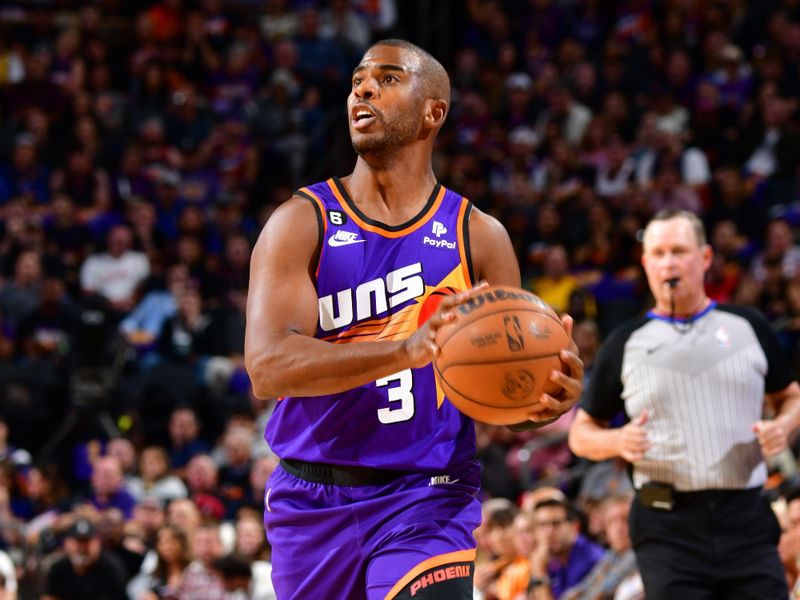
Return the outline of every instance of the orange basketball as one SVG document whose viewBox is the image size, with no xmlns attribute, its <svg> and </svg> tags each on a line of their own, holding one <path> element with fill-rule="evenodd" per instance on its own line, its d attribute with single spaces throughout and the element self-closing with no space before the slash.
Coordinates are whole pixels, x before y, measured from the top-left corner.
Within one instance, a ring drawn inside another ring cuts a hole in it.
<svg viewBox="0 0 800 600">
<path fill-rule="evenodd" d="M 523 289 L 494 287 L 455 309 L 457 319 L 439 330 L 436 340 L 441 350 L 433 363 L 448 399 L 466 415 L 489 424 L 508 425 L 525 421 L 543 392 L 554 393 L 561 388 L 548 379 L 552 371 L 563 369 L 558 353 L 570 345 L 570 340 L 559 318 L 549 306 L 537 296 Z"/>
</svg>

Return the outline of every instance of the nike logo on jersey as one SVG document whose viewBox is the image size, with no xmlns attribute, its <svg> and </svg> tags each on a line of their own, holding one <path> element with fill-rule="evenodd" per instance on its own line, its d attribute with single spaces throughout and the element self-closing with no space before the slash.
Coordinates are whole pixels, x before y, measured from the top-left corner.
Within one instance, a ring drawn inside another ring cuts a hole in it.
<svg viewBox="0 0 800 600">
<path fill-rule="evenodd" d="M 442 475 L 438 476 L 434 476 L 430 477 L 430 481 L 428 485 L 429 486 L 443 485 L 454 484 L 460 481 L 460 479 L 451 479 L 449 475 Z"/>
<path fill-rule="evenodd" d="M 666 345 L 666 342 L 663 342 L 659 344 L 646 350 L 647 354 L 650 355 L 654 353 L 660 349 L 665 345 Z"/>
<path fill-rule="evenodd" d="M 367 240 L 359 239 L 359 234 L 356 232 L 351 232 L 342 230 L 338 230 L 328 241 L 328 245 L 332 247 L 338 247 L 364 242 Z"/>
</svg>

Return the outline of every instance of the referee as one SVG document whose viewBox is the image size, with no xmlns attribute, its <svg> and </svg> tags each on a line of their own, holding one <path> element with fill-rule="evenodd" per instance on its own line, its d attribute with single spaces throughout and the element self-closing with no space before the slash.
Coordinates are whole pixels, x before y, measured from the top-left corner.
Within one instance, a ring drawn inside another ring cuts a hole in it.
<svg viewBox="0 0 800 600">
<path fill-rule="evenodd" d="M 787 438 L 800 424 L 800 388 L 766 321 L 751 308 L 718 305 L 705 295 L 702 279 L 713 257 L 700 220 L 688 211 L 661 211 L 645 228 L 642 261 L 655 302 L 655 309 L 613 331 L 597 356 L 591 380 L 568 438 L 573 453 L 596 461 L 620 456 L 632 463 L 636 497 L 630 515 L 631 537 L 648 600 L 740 599 L 785 600 L 789 594 L 777 550 L 780 528 L 761 490 L 768 474 L 764 459 L 787 448 Z M 609 421 L 624 409 L 630 421 L 619 429 L 608 429 Z M 775 419 L 761 420 L 764 400 L 774 405 Z"/>
</svg>

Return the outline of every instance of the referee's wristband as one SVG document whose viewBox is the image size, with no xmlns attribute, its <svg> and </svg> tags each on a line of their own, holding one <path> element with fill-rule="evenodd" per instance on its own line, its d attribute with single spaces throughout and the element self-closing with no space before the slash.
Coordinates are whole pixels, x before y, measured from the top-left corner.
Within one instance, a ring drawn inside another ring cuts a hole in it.
<svg viewBox="0 0 800 600">
<path fill-rule="evenodd" d="M 542 586 L 550 586 L 551 582 L 550 578 L 546 576 L 544 577 L 534 577 L 536 576 L 530 578 L 528 589 L 529 591 L 535 588 Z"/>
</svg>

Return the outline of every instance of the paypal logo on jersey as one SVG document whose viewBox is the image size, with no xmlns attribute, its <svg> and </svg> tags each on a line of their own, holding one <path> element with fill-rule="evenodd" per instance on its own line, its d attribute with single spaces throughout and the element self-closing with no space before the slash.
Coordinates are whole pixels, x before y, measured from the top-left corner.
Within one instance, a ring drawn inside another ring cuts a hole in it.
<svg viewBox="0 0 800 600">
<path fill-rule="evenodd" d="M 439 238 L 448 232 L 448 230 L 443 223 L 434 220 L 432 224 L 432 228 L 431 230 L 436 239 L 428 236 L 424 236 L 422 242 L 423 244 L 437 248 L 441 248 L 453 250 L 456 248 L 456 243 L 443 239 L 437 239 Z"/>
<path fill-rule="evenodd" d="M 363 282 L 354 289 L 342 290 L 336 293 L 336 312 L 334 306 L 334 295 L 330 294 L 319 298 L 319 322 L 321 330 L 330 331 L 352 324 L 354 320 L 361 321 L 381 314 L 412 299 L 422 296 L 425 292 L 425 284 L 422 275 L 422 264 L 418 262 L 390 272 L 384 277 Z"/>
<path fill-rule="evenodd" d="M 456 249 L 456 245 L 455 241 L 450 242 L 450 241 L 443 239 L 434 239 L 427 236 L 424 236 L 422 243 L 425 245 L 431 246 L 437 248 L 442 248 L 454 250 Z"/>
<path fill-rule="evenodd" d="M 447 233 L 448 229 L 440 222 L 434 220 L 432 226 L 432 233 L 438 238 Z"/>
</svg>

